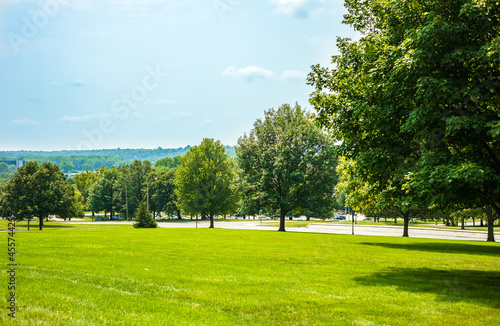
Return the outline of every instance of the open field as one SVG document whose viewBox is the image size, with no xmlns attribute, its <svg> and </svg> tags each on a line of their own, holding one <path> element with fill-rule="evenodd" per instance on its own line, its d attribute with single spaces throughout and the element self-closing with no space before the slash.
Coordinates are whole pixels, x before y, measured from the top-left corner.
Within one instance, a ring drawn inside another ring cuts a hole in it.
<svg viewBox="0 0 500 326">
<path fill-rule="evenodd" d="M 15 233 L 17 254 L 17 325 L 280 325 L 397 325 L 420 324 L 495 325 L 500 319 L 500 246 L 496 244 L 422 239 L 269 232 L 211 229 L 161 229 L 139 230 L 117 224 L 118 230 L 106 225 L 91 229 Z M 0 318 L 0 324 L 10 324 L 5 308 Z M 7 289 L 7 276 L 3 272 L 1 281 Z"/>
</svg>

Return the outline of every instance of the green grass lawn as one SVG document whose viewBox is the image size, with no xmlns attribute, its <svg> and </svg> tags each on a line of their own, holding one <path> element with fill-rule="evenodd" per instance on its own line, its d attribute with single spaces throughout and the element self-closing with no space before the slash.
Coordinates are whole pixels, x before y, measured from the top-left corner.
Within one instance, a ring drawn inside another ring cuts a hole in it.
<svg viewBox="0 0 500 326">
<path fill-rule="evenodd" d="M 124 222 L 123 225 L 117 225 L 116 223 L 102 224 L 89 224 L 79 223 L 83 220 L 61 221 L 57 221 L 49 220 L 48 222 L 44 221 L 44 226 L 42 232 L 46 230 L 61 230 L 65 229 L 69 230 L 92 229 L 99 229 L 103 228 L 106 229 L 127 228 L 132 227 Z M 17 221 L 16 224 L 16 231 L 28 231 L 28 221 Z M 39 231 L 39 224 L 38 220 L 32 220 L 30 223 L 30 232 L 35 232 Z M 4 231 L 8 229 L 9 220 L 0 219 L 0 231 Z"/>
<path fill-rule="evenodd" d="M 500 244 L 400 238 L 209 229 L 134 229 L 130 226 L 120 225 L 116 229 L 106 225 L 95 229 L 67 229 L 15 233 L 17 256 L 17 325 L 497 325 L 500 318 Z M 13 324 L 4 308 L 0 318 L 0 325 Z M 0 280 L 7 300 L 7 275 L 3 272 Z M 5 248 L 4 262 L 7 263 L 7 233 L 3 232 Z"/>
</svg>

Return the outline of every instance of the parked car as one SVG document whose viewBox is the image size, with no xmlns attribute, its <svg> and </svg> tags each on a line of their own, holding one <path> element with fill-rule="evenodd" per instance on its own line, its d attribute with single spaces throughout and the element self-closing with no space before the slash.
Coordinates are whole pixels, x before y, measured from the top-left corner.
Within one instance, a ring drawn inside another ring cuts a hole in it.
<svg viewBox="0 0 500 326">
<path fill-rule="evenodd" d="M 342 215 L 336 215 L 334 218 L 334 220 L 346 220 L 346 217 Z"/>
<path fill-rule="evenodd" d="M 122 218 L 117 215 L 112 215 L 114 216 L 111 216 L 110 220 L 122 220 Z"/>
</svg>

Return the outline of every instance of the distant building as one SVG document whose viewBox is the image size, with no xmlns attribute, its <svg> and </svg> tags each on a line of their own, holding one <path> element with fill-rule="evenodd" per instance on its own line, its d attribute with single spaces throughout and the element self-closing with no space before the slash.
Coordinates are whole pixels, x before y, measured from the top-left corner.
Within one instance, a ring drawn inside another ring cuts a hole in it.
<svg viewBox="0 0 500 326">
<path fill-rule="evenodd" d="M 25 166 L 25 160 L 10 160 L 12 161 L 6 160 L 0 160 L 0 163 L 5 163 L 9 165 L 15 165 L 16 167 L 17 168 Z"/>
</svg>

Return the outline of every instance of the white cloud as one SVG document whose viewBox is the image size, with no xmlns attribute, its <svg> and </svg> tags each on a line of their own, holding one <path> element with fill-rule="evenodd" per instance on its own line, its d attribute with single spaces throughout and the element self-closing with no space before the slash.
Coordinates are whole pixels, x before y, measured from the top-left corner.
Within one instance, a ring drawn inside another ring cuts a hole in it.
<svg viewBox="0 0 500 326">
<path fill-rule="evenodd" d="M 158 119 L 160 121 L 168 121 L 177 118 L 179 118 L 190 117 L 194 115 L 190 112 L 186 111 L 181 111 L 179 112 L 174 112 Z"/>
<path fill-rule="evenodd" d="M 94 120 L 110 118 L 112 114 L 90 114 L 92 115 L 74 116 L 64 116 L 64 117 L 60 119 L 60 121 L 65 122 L 69 122 L 73 123 L 84 122 Z"/>
<path fill-rule="evenodd" d="M 268 79 L 274 77 L 275 72 L 256 66 L 249 66 L 242 68 L 237 69 L 235 66 L 230 66 L 221 74 L 225 77 L 238 78 L 244 78 L 251 81 L 257 78 L 261 78 Z"/>
<path fill-rule="evenodd" d="M 79 79 L 75 79 L 74 81 L 70 83 L 71 86 L 76 87 L 81 87 L 86 85 L 83 81 Z"/>
<path fill-rule="evenodd" d="M 280 78 L 281 79 L 289 80 L 302 79 L 302 80 L 306 78 L 307 77 L 307 73 L 302 71 L 292 70 L 287 70 L 283 72 Z"/>
<path fill-rule="evenodd" d="M 18 120 L 12 120 L 10 121 L 10 125 L 17 126 L 37 126 L 41 124 L 38 121 L 30 119 L 20 119 Z"/>
<path fill-rule="evenodd" d="M 285 15 L 292 15 L 296 17 L 305 18 L 317 13 L 323 10 L 324 0 L 269 0 L 270 3 L 276 6 L 275 13 Z"/>
</svg>

